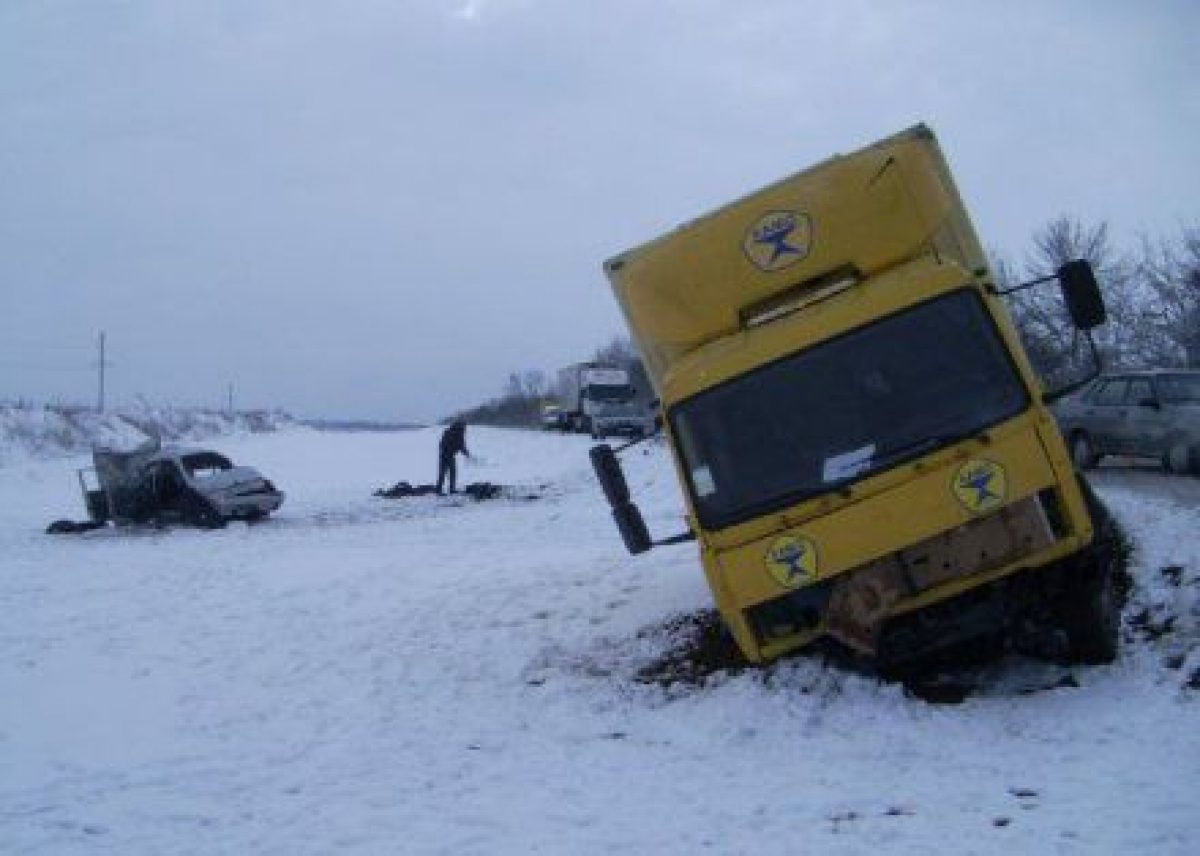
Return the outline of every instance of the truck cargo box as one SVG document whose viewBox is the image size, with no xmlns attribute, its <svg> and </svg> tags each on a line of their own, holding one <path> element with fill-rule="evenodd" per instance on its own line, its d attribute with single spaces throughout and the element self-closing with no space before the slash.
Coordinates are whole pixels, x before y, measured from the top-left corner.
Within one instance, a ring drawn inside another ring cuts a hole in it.
<svg viewBox="0 0 1200 856">
<path fill-rule="evenodd" d="M 932 131 L 922 124 L 853 153 L 831 158 L 684 225 L 668 235 L 609 259 L 604 266 L 657 389 L 665 373 L 679 358 L 707 342 L 735 333 L 779 302 L 850 279 L 858 280 L 928 253 L 952 259 L 969 271 L 985 266 L 986 260 Z"/>
</svg>

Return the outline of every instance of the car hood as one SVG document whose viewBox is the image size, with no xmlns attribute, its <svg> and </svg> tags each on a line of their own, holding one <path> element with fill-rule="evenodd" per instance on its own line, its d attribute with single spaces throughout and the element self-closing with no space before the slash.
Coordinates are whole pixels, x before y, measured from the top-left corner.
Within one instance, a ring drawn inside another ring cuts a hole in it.
<svg viewBox="0 0 1200 856">
<path fill-rule="evenodd" d="M 266 480 L 254 467 L 236 466 L 230 469 L 205 477 L 196 479 L 195 483 L 198 488 L 204 491 L 224 491 L 239 487 L 259 484 Z"/>
</svg>

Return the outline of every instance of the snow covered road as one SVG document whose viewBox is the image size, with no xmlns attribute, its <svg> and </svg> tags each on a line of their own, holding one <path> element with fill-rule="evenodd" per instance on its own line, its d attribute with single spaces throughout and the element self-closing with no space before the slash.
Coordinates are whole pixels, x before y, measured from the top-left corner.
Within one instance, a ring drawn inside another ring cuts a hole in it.
<svg viewBox="0 0 1200 856">
<path fill-rule="evenodd" d="M 55 538 L 41 534 L 47 521 L 81 514 L 70 462 L 24 462 L 0 470 L 0 853 L 21 853 L 744 853 L 1196 852 L 1200 778 L 1197 693 L 1183 686 L 1200 661 L 1195 644 L 1200 568 L 1197 504 L 1108 473 L 1096 482 L 1135 539 L 1138 592 L 1129 609 L 1174 626 L 1153 642 L 1131 626 L 1122 656 L 1113 666 L 1069 671 L 1015 658 L 990 666 L 986 689 L 957 706 L 934 706 L 906 696 L 903 690 L 802 658 L 669 691 L 634 680 L 637 670 L 667 646 L 661 633 L 640 632 L 710 603 L 692 546 L 663 549 L 637 559 L 626 556 L 587 465 L 585 438 L 471 428 L 463 479 L 518 485 L 518 497 L 476 504 L 459 498 L 378 499 L 370 492 L 399 480 L 428 481 L 434 476 L 436 431 L 384 434 L 291 433 L 222 443 L 236 460 L 257 466 L 289 494 L 277 519 L 218 531 L 110 532 Z M 666 456 L 654 448 L 631 455 L 630 483 L 657 536 L 679 531 L 680 501 Z"/>
</svg>

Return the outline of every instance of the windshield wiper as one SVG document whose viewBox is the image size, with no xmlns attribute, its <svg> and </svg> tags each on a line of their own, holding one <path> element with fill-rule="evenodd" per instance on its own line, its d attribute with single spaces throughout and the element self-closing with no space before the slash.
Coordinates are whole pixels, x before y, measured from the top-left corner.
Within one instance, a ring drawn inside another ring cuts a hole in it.
<svg viewBox="0 0 1200 856">
<path fill-rule="evenodd" d="M 913 457 L 969 439 L 987 436 L 985 432 L 974 429 L 964 431 L 948 432 L 931 436 L 887 450 L 884 454 L 870 461 L 870 469 L 875 470 L 886 464 L 907 457 Z"/>
</svg>

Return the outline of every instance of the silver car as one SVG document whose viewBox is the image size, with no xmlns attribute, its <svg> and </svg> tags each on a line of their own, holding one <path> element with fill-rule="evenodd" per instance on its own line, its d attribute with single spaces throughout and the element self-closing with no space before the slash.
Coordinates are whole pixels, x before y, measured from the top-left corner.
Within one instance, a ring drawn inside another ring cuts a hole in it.
<svg viewBox="0 0 1200 856">
<path fill-rule="evenodd" d="M 1200 371 L 1151 370 L 1108 374 L 1099 378 L 1081 392 L 1058 403 L 1054 409 L 1076 465 L 1081 468 L 1093 467 L 1106 455 L 1149 457 L 1158 460 L 1168 472 L 1200 474 Z"/>
<path fill-rule="evenodd" d="M 236 466 L 225 456 L 207 449 L 160 446 L 156 439 L 130 451 L 97 448 L 93 450 L 94 467 L 77 471 L 86 506 L 93 524 L 178 520 L 210 528 L 221 526 L 228 520 L 258 521 L 279 508 L 285 495 L 252 467 Z"/>
</svg>

